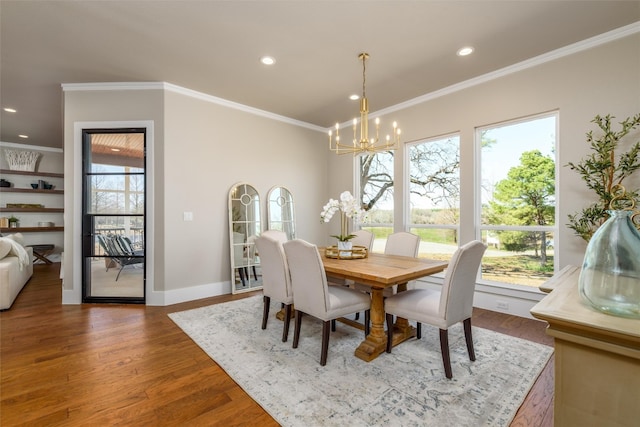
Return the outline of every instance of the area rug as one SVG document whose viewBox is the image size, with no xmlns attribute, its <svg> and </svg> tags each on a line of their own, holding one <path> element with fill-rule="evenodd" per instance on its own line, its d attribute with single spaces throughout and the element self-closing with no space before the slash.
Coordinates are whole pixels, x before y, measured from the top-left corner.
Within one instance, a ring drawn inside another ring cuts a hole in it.
<svg viewBox="0 0 640 427">
<path fill-rule="evenodd" d="M 391 354 L 384 353 L 368 364 L 354 356 L 354 351 L 363 338 L 363 331 L 338 322 L 336 331 L 331 333 L 327 364 L 323 367 L 319 364 L 321 344 L 321 323 L 307 315 L 303 319 L 299 347 L 292 349 L 294 324 L 292 320 L 288 343 L 281 342 L 282 323 L 273 316 L 281 307 L 272 302 L 267 330 L 261 330 L 262 297 L 256 296 L 239 300 L 170 314 L 170 318 L 186 333 L 282 426 L 508 426 L 553 351 L 550 347 L 473 326 L 476 360 L 472 363 L 468 357 L 462 327 L 453 327 L 449 333 L 453 379 L 447 381 L 443 369 L 437 329 L 424 325 L 422 340 L 410 340 L 395 347 Z"/>
</svg>

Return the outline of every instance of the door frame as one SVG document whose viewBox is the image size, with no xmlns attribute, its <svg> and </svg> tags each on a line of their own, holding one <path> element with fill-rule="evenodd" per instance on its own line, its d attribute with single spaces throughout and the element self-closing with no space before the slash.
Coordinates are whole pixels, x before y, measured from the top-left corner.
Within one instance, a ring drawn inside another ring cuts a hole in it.
<svg viewBox="0 0 640 427">
<path fill-rule="evenodd" d="M 146 128 L 146 156 L 147 160 L 146 175 L 146 204 L 147 208 L 146 217 L 146 281 L 145 285 L 146 305 L 164 306 L 165 302 L 164 292 L 155 291 L 154 281 L 155 263 L 155 216 L 154 212 L 155 200 L 154 121 L 149 119 L 144 121 L 92 121 L 74 122 L 72 159 L 65 157 L 65 163 L 71 159 L 73 166 L 72 178 L 65 178 L 65 188 L 70 190 L 65 191 L 65 212 L 71 212 L 70 216 L 65 215 L 70 224 L 65 224 L 65 250 L 68 254 L 62 266 L 64 270 L 63 277 L 62 304 L 82 304 L 82 177 L 83 129 Z"/>
<path fill-rule="evenodd" d="M 146 193 L 146 142 L 146 128 L 129 128 L 83 128 L 82 133 L 83 142 L 82 205 L 82 303 L 111 303 L 134 304 L 144 304 L 146 300 L 146 290 L 145 286 L 146 272 L 146 252 L 143 252 L 142 259 L 143 270 L 142 277 L 142 296 L 137 296 L 111 295 L 113 296 L 94 295 L 93 273 L 92 260 L 96 255 L 95 250 L 96 240 L 95 217 L 140 217 L 139 213 L 124 212 L 116 214 L 104 213 L 99 214 L 87 212 L 87 203 L 91 197 L 91 189 L 89 185 L 89 177 L 96 174 L 92 171 L 93 159 L 93 135 L 125 134 L 129 135 L 134 134 L 143 134 L 143 159 L 142 174 L 144 182 L 143 223 L 143 247 L 146 247 L 146 214 L 147 210 Z M 110 172 L 106 175 L 123 177 L 135 175 L 139 176 L 140 172 Z M 116 281 L 125 266 L 113 265 L 114 269 L 119 269 Z M 110 262 L 108 257 L 104 257 L 105 265 Z M 129 180 L 124 177 L 125 183 Z M 118 288 L 117 283 L 113 285 Z"/>
</svg>

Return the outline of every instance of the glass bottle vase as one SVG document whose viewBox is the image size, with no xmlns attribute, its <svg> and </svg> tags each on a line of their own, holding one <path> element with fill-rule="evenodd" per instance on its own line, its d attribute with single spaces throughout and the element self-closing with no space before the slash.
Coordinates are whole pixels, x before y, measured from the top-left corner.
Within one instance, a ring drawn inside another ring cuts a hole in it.
<svg viewBox="0 0 640 427">
<path fill-rule="evenodd" d="M 631 220 L 632 210 L 609 210 L 609 219 L 596 230 L 588 244 L 579 280 L 579 292 L 583 300 L 601 312 L 623 317 L 640 318 L 640 234 Z"/>
</svg>

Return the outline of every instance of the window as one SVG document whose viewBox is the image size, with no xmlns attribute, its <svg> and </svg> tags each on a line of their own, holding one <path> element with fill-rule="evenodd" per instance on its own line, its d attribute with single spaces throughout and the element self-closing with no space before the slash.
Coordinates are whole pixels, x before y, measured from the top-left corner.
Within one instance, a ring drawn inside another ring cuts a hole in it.
<svg viewBox="0 0 640 427">
<path fill-rule="evenodd" d="M 460 140 L 458 134 L 425 140 L 407 145 L 406 151 L 408 175 L 406 174 L 408 194 L 408 225 L 409 231 L 421 237 L 420 255 L 426 256 L 437 259 L 450 259 L 458 246 L 460 186 Z"/>
<path fill-rule="evenodd" d="M 394 156 L 393 152 L 379 152 L 381 153 L 361 155 L 357 158 L 359 163 L 359 191 L 361 206 L 368 212 L 366 224 L 361 227 L 374 233 L 375 238 L 373 248 L 373 252 L 383 252 L 387 236 L 393 232 L 394 211 L 393 192 Z"/>
<path fill-rule="evenodd" d="M 555 190 L 556 186 L 555 175 L 556 166 L 555 155 L 557 128 L 557 112 L 476 129 L 476 145 L 479 155 L 479 177 L 476 181 L 476 194 L 481 195 L 476 215 L 479 235 L 489 246 L 482 263 L 482 279 L 488 281 L 533 286 L 537 287 L 554 274 L 554 236 L 556 229 Z"/>
</svg>

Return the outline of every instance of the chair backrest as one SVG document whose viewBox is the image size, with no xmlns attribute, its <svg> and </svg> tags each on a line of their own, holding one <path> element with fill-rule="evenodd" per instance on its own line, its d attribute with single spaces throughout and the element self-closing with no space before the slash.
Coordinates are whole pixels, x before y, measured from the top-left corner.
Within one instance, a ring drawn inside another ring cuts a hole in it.
<svg viewBox="0 0 640 427">
<path fill-rule="evenodd" d="M 262 272 L 263 290 L 264 295 L 284 303 L 288 304 L 292 302 L 293 294 L 291 284 L 291 279 L 287 259 L 281 241 L 275 240 L 264 233 L 255 240 L 255 245 L 258 251 L 260 258 L 260 263 Z"/>
<path fill-rule="evenodd" d="M 384 253 L 388 255 L 394 255 L 412 257 L 417 257 L 419 252 L 420 238 L 418 235 L 406 232 L 397 232 L 388 236 L 385 247 Z"/>
<path fill-rule="evenodd" d="M 106 240 L 107 238 L 105 235 L 101 234 L 96 234 L 96 237 L 99 243 L 106 255 L 114 255 L 111 251 L 108 244 Z"/>
<path fill-rule="evenodd" d="M 486 245 L 476 239 L 458 248 L 452 257 L 446 271 L 441 294 L 439 310 L 446 322 L 450 325 L 471 317 L 473 305 L 473 301 L 476 279 L 481 260 L 486 249 Z"/>
<path fill-rule="evenodd" d="M 276 240 L 282 243 L 286 242 L 288 239 L 287 235 L 284 231 L 276 230 L 266 230 L 260 235 L 263 236 L 268 237 L 274 240 Z"/>
<path fill-rule="evenodd" d="M 365 230 L 359 230 L 352 233 L 356 236 L 351 241 L 354 246 L 362 246 L 366 247 L 370 252 L 373 245 L 374 239 L 374 235 L 372 232 Z"/>
<path fill-rule="evenodd" d="M 300 239 L 295 239 L 286 242 L 283 244 L 289 267 L 294 298 L 294 304 L 296 309 L 316 317 L 323 318 L 328 311 L 329 307 L 329 294 L 327 282 L 323 264 L 321 257 L 318 251 L 317 246 Z"/>
<path fill-rule="evenodd" d="M 133 247 L 131 241 L 128 237 L 121 235 L 117 235 L 113 237 L 118 240 L 116 241 L 123 253 L 127 254 L 128 255 L 133 255 L 134 253 Z"/>
</svg>

